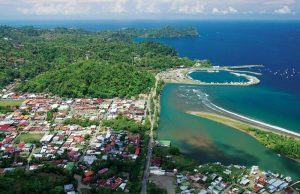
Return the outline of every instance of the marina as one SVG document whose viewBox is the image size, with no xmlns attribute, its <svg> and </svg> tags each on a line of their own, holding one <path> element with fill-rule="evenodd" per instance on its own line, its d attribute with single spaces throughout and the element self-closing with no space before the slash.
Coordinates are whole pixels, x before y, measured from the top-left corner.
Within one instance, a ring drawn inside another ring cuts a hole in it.
<svg viewBox="0 0 300 194">
<path fill-rule="evenodd" d="M 184 68 L 172 69 L 162 72 L 157 75 L 159 79 L 160 79 L 167 83 L 191 84 L 194 85 L 218 85 L 223 86 L 221 85 L 228 86 L 247 86 L 259 84 L 260 80 L 256 77 L 252 75 L 246 74 L 246 72 L 241 72 L 232 70 L 232 67 L 223 67 L 215 66 L 211 68 L 192 67 L 190 68 Z M 240 68 L 242 67 L 247 68 L 250 66 L 246 65 L 244 66 L 237 66 Z M 224 80 L 224 75 L 226 77 Z"/>
</svg>

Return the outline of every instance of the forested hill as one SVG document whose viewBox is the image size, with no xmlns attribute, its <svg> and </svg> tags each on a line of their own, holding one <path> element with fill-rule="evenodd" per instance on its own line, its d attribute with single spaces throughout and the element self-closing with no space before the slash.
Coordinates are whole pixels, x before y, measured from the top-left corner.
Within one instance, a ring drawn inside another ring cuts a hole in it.
<svg viewBox="0 0 300 194">
<path fill-rule="evenodd" d="M 50 92 L 60 96 L 71 97 L 82 97 L 86 96 L 99 97 L 110 97 L 115 96 L 126 97 L 134 96 L 149 89 L 154 83 L 154 79 L 153 75 L 146 71 L 140 71 L 135 66 L 124 64 L 126 65 L 109 64 L 106 62 L 89 61 L 83 61 L 85 62 L 75 63 L 59 69 L 54 69 L 41 74 L 31 80 L 20 85 L 19 88 L 21 91 L 38 92 Z"/>
<path fill-rule="evenodd" d="M 90 32 L 78 29 L 67 29 L 63 28 L 51 29 L 36 29 L 31 27 L 17 28 L 2 26 L 0 30 L 0 88 L 3 87 L 17 79 L 21 80 L 20 84 L 18 88 L 22 91 L 41 92 L 51 92 L 55 94 L 72 97 L 85 96 L 95 97 L 132 96 L 148 90 L 152 86 L 154 78 L 153 73 L 164 69 L 181 65 L 186 66 L 192 66 L 195 62 L 187 58 L 180 58 L 175 50 L 159 43 L 151 42 L 147 42 L 137 43 L 132 41 L 132 37 L 137 36 L 141 37 L 148 33 L 153 37 L 155 36 L 160 37 L 159 32 L 164 32 L 163 36 L 167 36 L 165 28 L 161 30 L 138 30 L 129 29 L 125 30 Z M 175 33 L 170 36 L 183 36 L 186 32 L 184 31 L 179 35 L 180 30 L 174 29 Z"/>
</svg>

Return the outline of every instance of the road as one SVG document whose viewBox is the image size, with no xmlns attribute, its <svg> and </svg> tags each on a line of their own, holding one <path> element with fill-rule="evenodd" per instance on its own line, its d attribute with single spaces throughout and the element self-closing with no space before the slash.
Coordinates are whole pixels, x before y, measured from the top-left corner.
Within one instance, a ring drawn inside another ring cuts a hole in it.
<svg viewBox="0 0 300 194">
<path fill-rule="evenodd" d="M 27 170 L 28 171 L 30 167 L 30 163 L 32 158 L 32 154 L 33 155 L 36 148 L 36 145 L 34 144 L 32 149 L 27 159 L 26 171 Z"/>
<path fill-rule="evenodd" d="M 156 78 L 156 81 L 154 89 L 153 87 L 148 97 L 147 108 L 147 109 L 149 113 L 149 118 L 151 125 L 149 137 L 150 135 L 150 137 L 148 145 L 146 160 L 145 168 L 143 177 L 142 184 L 141 194 L 146 194 L 147 192 L 147 183 L 149 179 L 150 171 L 149 169 L 151 164 L 152 152 L 154 141 L 153 135 L 153 131 L 155 119 L 154 117 L 157 110 L 156 101 L 155 97 L 154 99 L 154 105 L 155 103 L 154 110 L 155 111 L 151 111 L 151 105 L 150 107 L 151 101 L 151 97 L 153 96 L 154 98 L 156 95 L 156 90 L 158 82 L 158 78 Z"/>
</svg>

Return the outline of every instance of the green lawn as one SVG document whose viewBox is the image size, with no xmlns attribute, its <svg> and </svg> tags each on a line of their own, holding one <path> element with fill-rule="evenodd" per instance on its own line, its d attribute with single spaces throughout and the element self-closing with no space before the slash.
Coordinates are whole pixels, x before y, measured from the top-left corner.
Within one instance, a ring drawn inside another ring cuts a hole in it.
<svg viewBox="0 0 300 194">
<path fill-rule="evenodd" d="M 20 143 L 18 142 L 24 141 L 26 143 L 32 143 L 39 142 L 41 138 L 42 138 L 44 134 L 40 133 L 36 134 L 24 133 L 22 134 L 21 134 L 16 138 L 15 143 Z"/>
<path fill-rule="evenodd" d="M 10 106 L 20 106 L 24 100 L 0 100 L 0 106 L 5 106 L 3 107 Z"/>
</svg>

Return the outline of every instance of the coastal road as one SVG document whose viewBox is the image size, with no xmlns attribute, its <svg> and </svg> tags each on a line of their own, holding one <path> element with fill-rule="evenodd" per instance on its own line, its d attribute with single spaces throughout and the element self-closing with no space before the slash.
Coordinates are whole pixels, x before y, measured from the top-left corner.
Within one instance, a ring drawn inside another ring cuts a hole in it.
<svg viewBox="0 0 300 194">
<path fill-rule="evenodd" d="M 142 185 L 141 194 L 146 194 L 147 192 L 147 183 L 149 179 L 150 171 L 149 169 L 151 164 L 152 152 L 154 140 L 153 135 L 154 122 L 155 120 L 154 116 L 157 110 L 156 101 L 155 97 L 154 100 L 154 105 L 155 103 L 154 109 L 155 110 L 151 111 L 151 105 L 150 107 L 151 102 L 151 98 L 156 96 L 156 90 L 158 82 L 158 80 L 156 77 L 156 81 L 154 89 L 153 87 L 148 97 L 147 104 L 147 109 L 149 113 L 149 118 L 151 125 L 149 137 L 150 137 L 148 145 L 147 152 L 146 160 L 144 174 L 142 182 Z"/>
</svg>

